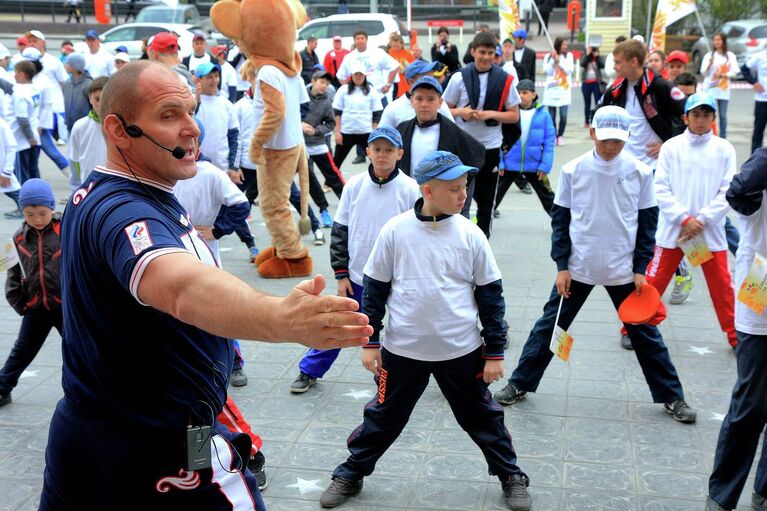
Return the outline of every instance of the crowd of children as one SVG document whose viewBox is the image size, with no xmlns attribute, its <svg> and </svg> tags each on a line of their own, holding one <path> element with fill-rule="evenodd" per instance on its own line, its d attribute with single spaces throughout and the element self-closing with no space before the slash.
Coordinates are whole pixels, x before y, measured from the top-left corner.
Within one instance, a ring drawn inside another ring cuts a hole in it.
<svg viewBox="0 0 767 511">
<path fill-rule="evenodd" d="M 762 149 L 747 164 L 748 171 L 738 177 L 735 150 L 726 139 L 729 81 L 739 69 L 722 33 L 715 35 L 714 50 L 703 59 L 704 93 L 686 70 L 687 54 L 652 52 L 637 40 L 621 41 L 610 56 L 617 78 L 607 86 L 594 114 L 586 107 L 586 124 L 594 146 L 561 168 L 555 194 L 549 180 L 556 146 L 563 144 L 575 62 L 562 37 L 544 60 L 546 83 L 541 103 L 533 79 L 519 80 L 512 42 L 504 51 L 490 33 L 476 34 L 470 52 L 473 62 L 441 82 L 442 65 L 417 59 L 401 70 L 382 58 L 373 75 L 360 55 L 367 51 L 362 32 L 350 59 L 331 57 L 332 71 L 318 64 L 308 73 L 300 123 L 309 160 L 320 170 L 320 179 L 310 170 L 310 196 L 319 209 L 319 219 L 309 210 L 315 245 L 325 244 L 324 228 L 331 228 L 329 248 L 338 294 L 355 299 L 375 330 L 361 354 L 362 365 L 373 373 L 379 392 L 364 409 L 362 423 L 348 438 L 349 458 L 336 468 L 320 501 L 323 507 L 336 507 L 361 491 L 364 479 L 400 433 L 433 374 L 462 427 L 480 448 L 510 510 L 530 510 L 529 477 L 520 469 L 501 406 L 515 403 L 537 388 L 553 355 L 549 342 L 557 332 L 568 330 L 595 285 L 605 287 L 616 309 L 631 295 L 652 286 L 662 295 L 676 273 L 671 303 L 684 302 L 692 282 L 684 261 L 686 246 L 695 243 L 711 256 L 700 262 L 721 328 L 738 357 L 739 377 L 717 451 L 707 510 L 734 508 L 748 472 L 732 460 L 734 453 L 752 460 L 761 429 L 741 417 L 744 413 L 763 428 L 767 412 L 760 392 L 767 384 L 757 362 L 765 359 L 763 319 L 736 301 L 726 252 L 738 250 L 738 233 L 726 218 L 731 204 L 750 227 L 738 255 L 737 284 L 741 283 L 764 242 L 761 206 L 767 163 Z M 60 219 L 51 187 L 39 177 L 39 153 L 59 112 L 68 138 L 68 162 L 56 166 L 68 171 L 72 194 L 88 184 L 90 172 L 106 162 L 106 145 L 101 132 L 100 97 L 109 77 L 90 77 L 85 56 L 72 54 L 66 58 L 67 81 L 57 83 L 45 73 L 44 35 L 34 30 L 43 47 L 24 50 L 14 64 L 12 81 L 0 80 L 4 115 L 0 119 L 0 188 L 17 206 L 5 217 L 25 219 L 12 241 L 19 260 L 8 272 L 5 296 L 23 318 L 19 335 L 0 373 L 0 407 L 12 403 L 11 392 L 53 328 L 62 331 L 62 306 L 59 287 Z M 258 168 L 249 158 L 249 144 L 256 126 L 252 91 L 240 88 L 226 48 L 216 47 L 207 55 L 204 37 L 194 37 L 194 52 L 185 63 L 186 79 L 197 100 L 196 118 L 201 131 L 196 176 L 178 183 L 174 192 L 207 249 L 202 259 L 220 268 L 219 238 L 236 232 L 253 262 L 259 254 L 247 220 L 258 194 Z M 508 341 L 501 274 L 488 241 L 507 189 L 523 175 L 533 188 L 552 225 L 551 256 L 557 267 L 554 286 L 506 385 L 491 397 L 488 385 L 504 377 L 504 347 Z M 647 324 L 624 324 L 622 346 L 633 349 L 653 397 L 677 422 L 694 423 L 697 415 L 686 399 L 671 356 L 657 325 L 667 314 L 663 304 Z M 311 350 L 301 360 L 290 393 L 303 394 L 328 372 L 340 350 Z M 250 464 L 262 490 L 266 485 L 261 443 L 231 399 L 219 420 L 233 430 L 249 433 L 253 442 Z M 355 145 L 364 146 L 369 168 L 346 179 L 339 168 Z M 767 462 L 761 462 L 755 492 L 755 509 L 767 509 Z M 600 84 L 604 63 L 598 53 L 582 62 L 592 89 Z M 248 384 L 238 349 L 230 382 L 234 387 Z M 385 95 L 398 69 L 400 85 L 397 99 L 388 102 Z M 333 216 L 323 190 L 323 182 L 339 200 Z M 64 112 L 54 103 L 56 87 L 63 90 Z M 300 193 L 294 183 L 290 201 L 299 210 Z M 472 198 L 478 203 L 475 222 L 468 218 Z"/>
</svg>

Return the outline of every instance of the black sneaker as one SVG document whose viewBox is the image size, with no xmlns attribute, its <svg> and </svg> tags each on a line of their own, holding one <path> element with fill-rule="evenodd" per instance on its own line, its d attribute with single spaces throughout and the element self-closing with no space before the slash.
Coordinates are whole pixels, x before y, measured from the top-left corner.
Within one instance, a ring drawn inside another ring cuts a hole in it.
<svg viewBox="0 0 767 511">
<path fill-rule="evenodd" d="M 320 503 L 323 508 L 329 508 L 336 507 L 344 503 L 348 498 L 359 494 L 363 486 L 363 480 L 355 481 L 350 480 L 339 477 L 333 477 L 330 486 L 321 494 Z"/>
<path fill-rule="evenodd" d="M 708 497 L 705 506 L 704 511 L 731 511 L 721 506 L 710 497 Z"/>
<path fill-rule="evenodd" d="M 304 393 L 308 391 L 311 386 L 315 384 L 317 379 L 313 378 L 306 374 L 301 371 L 298 376 L 291 385 L 290 390 L 291 393 Z"/>
<path fill-rule="evenodd" d="M 623 349 L 629 350 L 633 350 L 633 346 L 630 337 L 627 335 L 622 335 L 621 338 L 621 345 Z"/>
<path fill-rule="evenodd" d="M 242 368 L 238 369 L 233 369 L 231 378 L 230 382 L 233 387 L 245 387 L 248 383 L 248 377 L 244 372 Z"/>
<path fill-rule="evenodd" d="M 352 163 L 355 164 L 365 163 L 366 161 L 366 157 L 364 156 L 357 156 L 353 159 Z"/>
<path fill-rule="evenodd" d="M 256 478 L 259 491 L 264 491 L 268 485 L 267 478 L 265 472 L 265 457 L 261 451 L 258 451 L 248 462 L 248 467 L 255 477 Z"/>
<path fill-rule="evenodd" d="M 502 489 L 506 503 L 511 510 L 518 511 L 530 511 L 532 500 L 527 490 L 528 479 L 519 474 L 515 474 L 509 477 L 507 481 L 502 482 Z"/>
<path fill-rule="evenodd" d="M 767 511 L 767 498 L 764 497 L 753 491 L 752 495 L 751 504 L 753 509 L 759 511 Z"/>
<path fill-rule="evenodd" d="M 502 405 L 511 405 L 525 398 L 527 392 L 519 390 L 512 384 L 508 384 L 502 389 L 494 394 L 493 397 L 495 401 Z"/>
<path fill-rule="evenodd" d="M 0 395 L 0 407 L 2 407 L 11 403 L 12 401 L 11 395 L 9 392 L 8 394 Z"/>
<path fill-rule="evenodd" d="M 696 423 L 697 413 L 683 400 L 678 400 L 673 402 L 664 404 L 664 408 L 666 412 L 672 415 L 675 420 L 684 423 Z"/>
</svg>

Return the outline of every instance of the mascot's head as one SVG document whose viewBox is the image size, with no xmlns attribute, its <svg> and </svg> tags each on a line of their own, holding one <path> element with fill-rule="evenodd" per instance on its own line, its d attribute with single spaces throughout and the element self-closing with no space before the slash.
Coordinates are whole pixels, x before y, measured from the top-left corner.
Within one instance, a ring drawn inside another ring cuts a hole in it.
<svg viewBox="0 0 767 511">
<path fill-rule="evenodd" d="M 287 74 L 293 76 L 301 72 L 301 58 L 295 50 L 296 30 L 304 25 L 307 19 L 306 11 L 298 0 L 219 0 L 211 8 L 210 15 L 212 22 L 219 31 L 237 43 L 241 50 L 256 67 L 268 63 L 276 65 Z"/>
</svg>

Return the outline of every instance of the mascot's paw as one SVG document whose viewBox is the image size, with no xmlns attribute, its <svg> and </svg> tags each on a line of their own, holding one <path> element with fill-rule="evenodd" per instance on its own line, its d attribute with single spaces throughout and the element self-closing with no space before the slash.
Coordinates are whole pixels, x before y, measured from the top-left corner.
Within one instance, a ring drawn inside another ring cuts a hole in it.
<svg viewBox="0 0 767 511">
<path fill-rule="evenodd" d="M 311 231 L 311 222 L 309 218 L 305 217 L 306 218 L 301 218 L 298 223 L 299 231 L 301 235 L 305 235 L 310 233 Z"/>
<path fill-rule="evenodd" d="M 299 259 L 283 259 L 275 256 L 268 260 L 258 266 L 258 271 L 261 276 L 265 278 L 281 278 L 302 277 L 310 275 L 313 267 L 312 258 L 309 256 Z"/>
<path fill-rule="evenodd" d="M 272 246 L 268 247 L 268 248 L 261 250 L 255 259 L 254 263 L 257 267 L 268 260 L 276 256 L 276 248 Z"/>
</svg>

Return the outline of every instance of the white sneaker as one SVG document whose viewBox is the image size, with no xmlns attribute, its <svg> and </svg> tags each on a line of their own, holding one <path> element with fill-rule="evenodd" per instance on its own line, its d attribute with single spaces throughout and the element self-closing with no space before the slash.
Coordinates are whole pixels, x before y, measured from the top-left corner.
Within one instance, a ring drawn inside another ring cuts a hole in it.
<svg viewBox="0 0 767 511">
<path fill-rule="evenodd" d="M 314 231 L 314 245 L 318 245 L 317 246 L 325 244 L 325 237 L 323 231 L 320 229 L 318 229 Z"/>
</svg>

